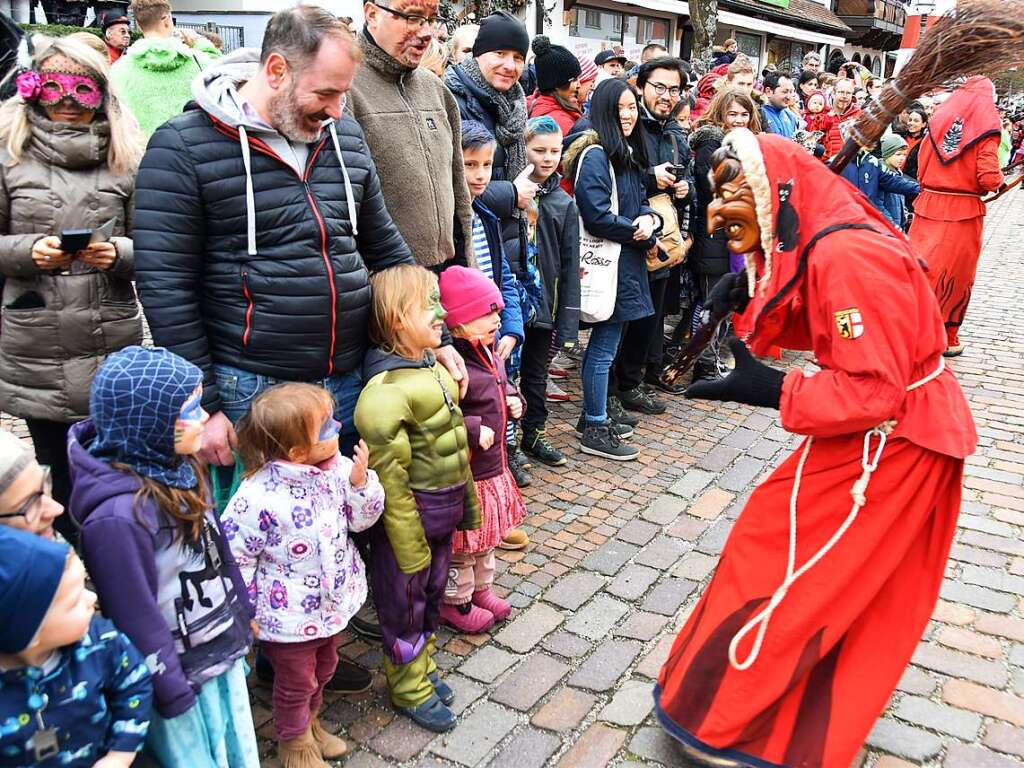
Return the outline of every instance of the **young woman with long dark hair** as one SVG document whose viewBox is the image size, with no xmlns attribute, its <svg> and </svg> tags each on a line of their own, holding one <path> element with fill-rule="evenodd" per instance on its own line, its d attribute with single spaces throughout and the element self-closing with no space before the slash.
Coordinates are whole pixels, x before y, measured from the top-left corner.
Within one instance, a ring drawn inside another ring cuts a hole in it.
<svg viewBox="0 0 1024 768">
<path fill-rule="evenodd" d="M 608 319 L 593 325 L 582 371 L 584 410 L 577 428 L 583 452 L 625 462 L 637 458 L 639 451 L 621 442 L 632 434 L 632 424 L 615 419 L 621 417 L 633 420 L 619 406 L 610 413 L 608 406 L 609 371 L 620 343 L 625 323 L 651 315 L 654 311 L 647 276 L 645 253 L 656 241 L 653 233 L 660 227 L 660 219 L 647 205 L 643 171 L 648 166 L 639 116 L 639 107 L 635 93 L 625 82 L 613 78 L 600 84 L 592 96 L 590 111 L 591 129 L 581 134 L 567 150 L 565 160 L 566 173 L 575 179 L 575 200 L 586 229 L 590 234 L 621 244 L 614 311 Z M 611 210 L 613 188 L 617 197 L 617 210 Z"/>
</svg>

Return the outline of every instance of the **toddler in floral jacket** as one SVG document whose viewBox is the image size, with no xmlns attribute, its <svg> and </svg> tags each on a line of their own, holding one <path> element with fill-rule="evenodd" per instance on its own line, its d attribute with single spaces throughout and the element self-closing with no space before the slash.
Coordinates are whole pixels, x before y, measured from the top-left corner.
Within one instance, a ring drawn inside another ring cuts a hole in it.
<svg viewBox="0 0 1024 768">
<path fill-rule="evenodd" d="M 255 606 L 262 650 L 274 667 L 273 704 L 280 759 L 285 768 L 324 766 L 323 758 L 338 758 L 347 750 L 344 742 L 324 729 L 318 717 L 325 686 L 336 670 L 339 634 L 366 599 L 366 569 L 348 532 L 365 530 L 375 523 L 384 510 L 384 491 L 375 473 L 367 468 L 369 451 L 361 441 L 352 461 L 338 452 L 339 422 L 333 418 L 334 404 L 327 390 L 308 384 L 281 384 L 259 395 L 238 427 L 239 445 L 245 466 L 250 468 L 220 521 Z"/>
</svg>

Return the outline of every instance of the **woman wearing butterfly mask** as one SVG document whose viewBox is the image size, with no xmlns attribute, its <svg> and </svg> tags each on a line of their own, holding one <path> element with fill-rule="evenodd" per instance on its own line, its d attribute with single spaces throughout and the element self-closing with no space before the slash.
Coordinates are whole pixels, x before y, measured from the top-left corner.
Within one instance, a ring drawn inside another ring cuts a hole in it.
<svg viewBox="0 0 1024 768">
<path fill-rule="evenodd" d="M 142 153 L 142 143 L 132 119 L 120 110 L 117 98 L 108 88 L 109 65 L 104 57 L 79 41 L 34 35 L 17 71 L 12 73 L 18 93 L 0 106 L 0 274 L 4 279 L 0 341 L 0 410 L 26 419 L 39 463 L 51 467 L 54 500 L 66 506 L 70 496 L 65 441 L 70 425 L 87 417 L 91 376 L 109 353 L 142 341 L 141 317 L 132 283 L 134 263 L 130 234 L 135 170 Z M 98 228 L 112 221 L 111 237 L 71 253 L 61 248 L 62 230 Z M 56 520 L 56 529 L 73 543 L 76 533 L 65 515 Z"/>
</svg>

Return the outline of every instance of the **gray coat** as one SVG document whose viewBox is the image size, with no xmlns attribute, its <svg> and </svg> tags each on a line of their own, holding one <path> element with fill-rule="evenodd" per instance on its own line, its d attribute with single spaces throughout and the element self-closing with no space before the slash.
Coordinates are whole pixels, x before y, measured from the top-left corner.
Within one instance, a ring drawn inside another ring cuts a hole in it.
<svg viewBox="0 0 1024 768">
<path fill-rule="evenodd" d="M 142 341 L 141 313 L 131 281 L 134 273 L 134 253 L 130 234 L 134 189 L 134 177 L 113 175 L 106 164 L 110 125 L 100 119 L 87 126 L 51 122 L 30 110 L 31 139 L 19 163 L 13 164 L 7 152 L 0 152 L 0 273 L 4 278 L 0 338 L 0 410 L 18 416 L 65 422 L 79 421 L 88 415 L 90 384 L 97 368 L 109 353 Z M 104 273 L 75 260 L 67 270 L 50 272 L 39 269 L 31 258 L 32 245 L 43 236 L 60 234 L 62 229 L 97 227 L 114 218 L 114 242 L 118 256 L 112 267 Z"/>
</svg>

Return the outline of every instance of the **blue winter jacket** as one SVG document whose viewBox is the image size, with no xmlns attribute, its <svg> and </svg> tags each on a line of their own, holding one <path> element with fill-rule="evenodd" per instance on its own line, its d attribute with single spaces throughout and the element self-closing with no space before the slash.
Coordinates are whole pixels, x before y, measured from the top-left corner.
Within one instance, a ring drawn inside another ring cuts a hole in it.
<svg viewBox="0 0 1024 768">
<path fill-rule="evenodd" d="M 761 106 L 761 113 L 764 120 L 763 131 L 775 134 L 792 139 L 799 125 L 799 119 L 790 109 L 773 107 L 770 103 Z"/>
<path fill-rule="evenodd" d="M 897 174 L 885 168 L 880 160 L 869 153 L 861 152 L 842 172 L 843 177 L 855 185 L 871 202 L 878 209 L 885 212 L 883 194 L 888 193 L 903 195 L 917 195 L 920 191 L 920 185 L 915 181 L 901 174 Z"/>
<path fill-rule="evenodd" d="M 603 148 L 598 144 L 596 132 L 588 131 L 578 137 L 571 147 L 566 162 L 567 171 L 575 176 L 579 156 L 589 144 L 596 147 L 584 155 L 574 190 L 575 200 L 586 230 L 593 235 L 622 244 L 618 265 L 618 280 L 615 309 L 608 322 L 625 322 L 644 318 L 654 313 L 646 264 L 645 251 L 656 243 L 655 236 L 644 242 L 633 241 L 634 227 L 632 223 L 641 214 L 657 215 L 647 204 L 644 171 L 634 166 L 616 173 L 618 215 L 611 213 L 612 180 L 609 171 L 609 159 Z"/>
<path fill-rule="evenodd" d="M 0 766 L 18 766 L 88 768 L 110 751 L 134 753 L 142 749 L 149 725 L 153 692 L 149 671 L 140 653 L 112 622 L 97 615 L 92 619 L 87 633 L 78 643 L 59 649 L 56 659 L 41 667 L 24 667 L 0 672 Z M 52 756 L 36 760 L 33 739 L 39 729 L 38 711 L 44 727 L 55 731 L 56 742 Z"/>
<path fill-rule="evenodd" d="M 907 209 L 907 204 L 906 197 L 902 194 L 894 192 L 883 192 L 881 195 L 882 205 L 881 210 L 899 230 L 906 231 Z"/>
<path fill-rule="evenodd" d="M 501 313 L 500 336 L 513 335 L 521 345 L 525 337 L 521 303 L 515 273 L 510 267 L 502 246 L 501 220 L 498 215 L 484 204 L 480 197 L 472 202 L 473 212 L 480 217 L 483 226 L 492 260 L 493 280 L 500 290 L 505 306 Z M 458 226 L 455 231 L 455 253 L 465 253 L 464 236 Z M 494 197 L 506 210 L 514 205 L 514 199 L 510 201 L 507 194 L 501 194 Z"/>
</svg>

